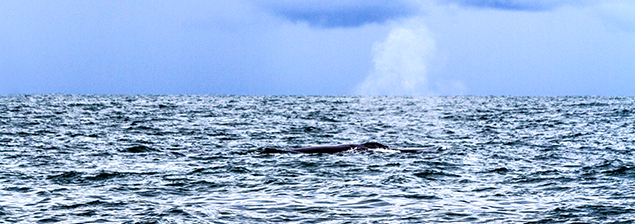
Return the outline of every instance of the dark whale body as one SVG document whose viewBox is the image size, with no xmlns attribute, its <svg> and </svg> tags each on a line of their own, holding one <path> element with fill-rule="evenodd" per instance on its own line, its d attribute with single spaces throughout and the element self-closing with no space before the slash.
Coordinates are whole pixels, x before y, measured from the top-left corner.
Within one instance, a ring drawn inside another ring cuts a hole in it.
<svg viewBox="0 0 635 224">
<path fill-rule="evenodd" d="M 351 144 L 328 146 L 320 146 L 300 148 L 287 150 L 280 150 L 273 148 L 265 148 L 262 153 L 324 153 L 331 154 L 349 151 L 368 151 L 374 149 L 380 149 L 393 150 L 402 152 L 407 153 L 415 153 L 434 152 L 437 150 L 419 149 L 393 149 L 385 145 L 379 143 L 373 142 L 367 142 L 369 143 L 357 144 Z"/>
</svg>

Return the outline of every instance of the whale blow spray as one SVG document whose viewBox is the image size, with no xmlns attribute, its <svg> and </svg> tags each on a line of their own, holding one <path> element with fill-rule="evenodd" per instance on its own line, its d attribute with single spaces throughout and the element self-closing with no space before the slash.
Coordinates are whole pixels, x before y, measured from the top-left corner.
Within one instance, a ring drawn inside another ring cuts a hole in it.
<svg viewBox="0 0 635 224">
<path fill-rule="evenodd" d="M 414 26 L 397 27 L 391 30 L 386 40 L 374 44 L 373 51 L 374 69 L 366 78 L 362 83 L 357 86 L 356 93 L 362 95 L 428 95 L 432 94 L 428 87 L 427 71 L 428 67 L 428 63 L 431 59 L 435 50 L 435 43 L 426 27 L 418 23 Z"/>
</svg>

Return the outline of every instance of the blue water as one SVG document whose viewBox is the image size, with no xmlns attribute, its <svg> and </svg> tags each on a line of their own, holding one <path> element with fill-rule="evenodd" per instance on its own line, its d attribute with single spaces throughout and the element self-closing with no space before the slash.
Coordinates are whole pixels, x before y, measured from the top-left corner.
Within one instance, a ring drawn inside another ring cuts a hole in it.
<svg viewBox="0 0 635 224">
<path fill-rule="evenodd" d="M 23 96 L 0 96 L 0 221 L 8 223 L 264 223 L 269 222 L 322 223 L 632 223 L 635 216 L 635 97 L 365 97 L 343 96 L 265 96 L 27 95 Z M 374 141 L 396 148 L 441 148 L 440 152 L 416 154 L 381 152 L 358 152 L 335 154 L 260 154 L 265 147 L 286 149 L 316 145 L 355 144 Z"/>
</svg>

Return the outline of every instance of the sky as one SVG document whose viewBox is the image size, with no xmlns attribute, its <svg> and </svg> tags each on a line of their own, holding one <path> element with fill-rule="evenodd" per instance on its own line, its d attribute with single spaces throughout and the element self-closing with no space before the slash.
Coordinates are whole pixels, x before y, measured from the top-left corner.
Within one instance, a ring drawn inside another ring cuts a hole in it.
<svg viewBox="0 0 635 224">
<path fill-rule="evenodd" d="M 54 93 L 77 94 L 226 94 L 249 95 L 486 95 L 551 96 L 575 95 L 635 96 L 635 1 L 629 0 L 344 0 L 333 1 L 313 0 L 141 0 L 137 1 L 119 0 L 2 0 L 0 4 L 0 95 Z"/>
</svg>

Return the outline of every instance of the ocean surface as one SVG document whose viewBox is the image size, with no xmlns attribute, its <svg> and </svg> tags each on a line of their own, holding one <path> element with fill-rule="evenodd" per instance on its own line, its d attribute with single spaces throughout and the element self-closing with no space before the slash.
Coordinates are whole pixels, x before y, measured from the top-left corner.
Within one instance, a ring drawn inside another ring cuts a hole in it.
<svg viewBox="0 0 635 224">
<path fill-rule="evenodd" d="M 0 223 L 9 223 L 386 223 L 635 223 L 635 97 L 413 97 L 301 96 L 190 96 L 118 95 L 16 95 L 0 97 Z M 285 149 L 319 145 L 356 144 L 373 141 L 397 148 L 422 148 L 441 149 L 433 153 L 356 152 L 335 154 L 260 154 L 265 147 Z"/>
</svg>

